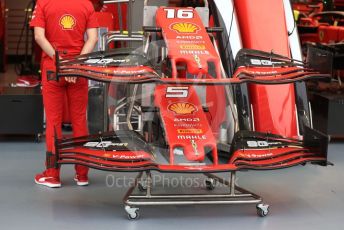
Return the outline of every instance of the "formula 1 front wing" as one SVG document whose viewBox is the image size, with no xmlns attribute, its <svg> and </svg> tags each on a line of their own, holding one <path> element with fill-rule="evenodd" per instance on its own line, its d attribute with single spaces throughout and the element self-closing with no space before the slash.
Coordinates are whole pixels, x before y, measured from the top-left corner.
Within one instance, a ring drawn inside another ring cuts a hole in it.
<svg viewBox="0 0 344 230">
<path fill-rule="evenodd" d="M 325 80 L 329 78 L 329 75 L 316 72 L 304 67 L 303 63 L 278 55 L 255 50 L 244 49 L 239 52 L 236 61 L 236 70 L 233 77 L 219 76 L 214 77 L 208 74 L 206 78 L 180 78 L 162 77 L 155 67 L 144 53 L 126 49 L 122 50 L 121 49 L 113 51 L 101 51 L 90 54 L 82 55 L 72 58 L 59 60 L 57 53 L 56 65 L 57 67 L 55 72 L 48 72 L 48 76 L 49 80 L 58 80 L 62 77 L 80 77 L 101 82 L 110 83 L 141 84 L 148 83 L 178 85 L 225 85 L 249 83 L 272 85 L 293 83 L 301 81 L 312 80 Z"/>
<path fill-rule="evenodd" d="M 245 131 L 239 131 L 235 136 L 231 147 L 222 153 L 219 161 L 215 162 L 213 156 L 208 154 L 203 161 L 185 162 L 177 162 L 171 163 L 163 157 L 165 149 L 158 149 L 153 145 L 148 143 L 139 135 L 133 131 L 119 131 L 77 138 L 60 140 L 56 140 L 56 156 L 58 165 L 67 164 L 78 164 L 105 171 L 132 172 L 152 170 L 163 172 L 186 173 L 198 173 L 234 171 L 245 170 L 262 170 L 279 169 L 293 166 L 301 164 L 311 163 L 325 166 L 330 164 L 327 160 L 327 153 L 328 137 L 314 130 L 307 128 L 303 141 L 285 138 L 277 135 Z"/>
<path fill-rule="evenodd" d="M 299 63 L 278 55 L 252 50 L 243 50 L 239 53 L 236 63 L 236 72 L 232 78 L 207 76 L 206 78 L 178 78 L 162 77 L 143 53 L 124 50 L 118 50 L 110 52 L 99 52 L 88 55 L 84 55 L 71 59 L 57 60 L 56 73 L 50 73 L 50 77 L 55 80 L 67 76 L 81 77 L 104 82 L 134 84 L 155 83 L 154 103 L 160 121 L 163 125 L 163 135 L 155 138 L 166 139 L 166 145 L 159 149 L 152 142 L 146 142 L 141 133 L 133 131 L 119 131 L 74 139 L 56 140 L 57 164 L 79 164 L 102 170 L 117 171 L 139 171 L 154 170 L 166 172 L 212 172 L 231 171 L 251 169 L 279 169 L 309 162 L 327 166 L 327 136 L 304 126 L 303 140 L 291 139 L 277 135 L 247 131 L 237 131 L 231 144 L 220 148 L 216 129 L 209 117 L 211 111 L 206 113 L 194 86 L 199 85 L 203 86 L 239 84 L 246 83 L 271 84 L 284 84 L 311 79 L 327 78 L 328 76 L 313 72 L 305 68 Z M 223 101 L 232 100 L 223 93 Z M 211 103 L 219 103 L 218 98 Z M 152 132 L 148 135 L 157 135 Z"/>
</svg>

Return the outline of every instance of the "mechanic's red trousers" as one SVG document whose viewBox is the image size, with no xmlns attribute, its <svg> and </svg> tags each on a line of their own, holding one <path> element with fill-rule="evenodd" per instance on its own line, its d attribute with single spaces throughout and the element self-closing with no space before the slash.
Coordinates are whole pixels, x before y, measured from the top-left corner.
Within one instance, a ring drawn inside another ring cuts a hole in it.
<svg viewBox="0 0 344 230">
<path fill-rule="evenodd" d="M 43 100 L 46 116 L 46 145 L 47 153 L 55 153 L 54 143 L 55 137 L 55 129 L 57 134 L 57 138 L 62 138 L 62 131 L 61 129 L 63 117 L 63 109 L 65 101 L 65 96 L 67 94 L 69 110 L 73 131 L 73 137 L 78 137 L 88 135 L 88 132 L 86 116 L 86 112 L 88 100 L 88 83 L 86 79 L 78 77 L 76 83 L 67 83 L 63 77 L 58 82 L 53 80 L 49 81 L 47 79 L 47 70 L 55 70 L 54 61 L 49 58 L 45 58 L 42 62 L 42 72 Z M 75 168 L 79 175 L 86 175 L 88 172 L 88 168 L 77 164 Z M 51 168 L 51 159 L 47 158 L 47 168 Z"/>
</svg>

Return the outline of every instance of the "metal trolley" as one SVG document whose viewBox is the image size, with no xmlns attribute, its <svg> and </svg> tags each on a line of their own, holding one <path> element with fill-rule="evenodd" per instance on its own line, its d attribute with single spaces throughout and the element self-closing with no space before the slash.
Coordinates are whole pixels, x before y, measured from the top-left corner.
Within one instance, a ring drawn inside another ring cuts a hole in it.
<svg viewBox="0 0 344 230">
<path fill-rule="evenodd" d="M 129 189 L 123 199 L 124 204 L 124 208 L 127 213 L 130 220 L 139 219 L 139 206 L 146 206 L 177 205 L 197 205 L 220 204 L 256 204 L 257 214 L 262 217 L 268 216 L 269 210 L 269 205 L 264 204 L 261 197 L 236 185 L 236 171 L 230 172 L 229 181 L 210 173 L 204 174 L 207 178 L 205 182 L 207 190 L 215 190 L 217 182 L 223 185 L 228 189 L 228 192 L 220 194 L 182 194 L 154 193 L 154 189 L 151 170 L 144 172 L 139 172 L 134 183 Z M 143 52 L 147 54 L 150 41 L 149 36 L 145 36 L 143 32 L 135 31 L 132 30 L 132 11 L 135 0 L 110 0 L 103 3 L 128 3 L 128 31 L 124 32 L 122 24 L 120 31 L 114 31 L 102 34 L 101 41 L 101 46 L 104 51 L 108 49 L 110 43 L 115 42 L 122 42 L 124 45 L 126 41 L 130 47 L 133 42 L 139 42 L 143 44 Z M 119 129 L 120 125 L 124 125 L 128 126 L 129 130 L 134 130 L 133 123 L 141 123 L 142 111 L 134 105 L 135 103 L 138 90 L 138 85 L 134 85 L 131 94 L 119 100 L 113 115 L 114 119 L 113 130 Z M 144 0 L 144 26 L 154 28 L 155 24 L 154 20 L 154 16 L 157 6 L 148 6 L 148 0 Z M 204 6 L 197 9 L 206 25 L 208 25 L 209 10 L 208 5 L 208 1 L 206 0 Z M 106 98 L 104 98 L 105 105 L 104 112 L 105 118 L 109 116 L 108 111 L 108 106 Z M 109 126 L 107 119 L 104 119 L 104 131 L 107 131 Z M 127 107 L 127 114 L 120 111 L 123 107 Z M 105 95 L 107 95 L 108 85 L 104 84 Z M 136 131 L 143 131 L 139 124 Z M 133 122 L 133 116 L 136 116 L 135 122 Z M 164 55 L 164 50 L 162 47 L 161 51 Z M 123 15 L 120 11 L 118 15 Z M 138 190 L 139 194 L 134 192 Z M 163 55 L 161 58 L 167 57 Z M 215 48 L 218 50 L 217 45 Z"/>
<path fill-rule="evenodd" d="M 226 180 L 213 174 L 205 174 L 206 178 L 206 187 L 208 190 L 212 190 L 216 188 L 216 183 L 220 183 L 224 185 L 229 189 L 228 193 L 220 194 L 166 194 L 168 193 L 161 194 L 153 192 L 154 187 L 152 187 L 152 176 L 150 171 L 144 172 L 140 172 L 136 178 L 134 185 L 129 189 L 123 199 L 124 204 L 124 208 L 127 213 L 130 220 L 133 220 L 139 218 L 139 206 L 151 206 L 174 205 L 205 205 L 214 204 L 218 205 L 227 204 L 256 204 L 256 207 L 258 216 L 263 217 L 267 216 L 269 212 L 269 205 L 263 203 L 263 201 L 261 197 L 245 189 L 240 187 L 235 184 L 236 178 L 236 172 L 230 172 L 230 179 Z M 138 189 L 142 194 L 137 194 L 133 193 Z M 146 178 L 142 180 L 142 179 L 146 173 Z"/>
</svg>

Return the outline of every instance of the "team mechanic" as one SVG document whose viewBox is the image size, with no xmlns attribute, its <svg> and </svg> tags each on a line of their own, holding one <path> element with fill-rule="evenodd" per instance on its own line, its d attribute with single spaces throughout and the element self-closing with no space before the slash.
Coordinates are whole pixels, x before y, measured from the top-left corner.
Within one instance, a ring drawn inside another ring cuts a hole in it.
<svg viewBox="0 0 344 230">
<path fill-rule="evenodd" d="M 74 137 L 84 136 L 88 134 L 86 117 L 86 113 L 88 98 L 88 84 L 86 79 L 76 78 L 61 78 L 59 82 L 47 80 L 47 70 L 54 70 L 55 66 L 54 61 L 55 51 L 59 51 L 61 58 L 72 57 L 81 54 L 92 52 L 97 41 L 97 31 L 98 23 L 91 0 L 38 0 L 30 24 L 34 29 L 35 40 L 43 50 L 41 66 L 42 72 L 43 99 L 46 116 L 46 170 L 42 173 L 35 176 L 35 183 L 54 188 L 61 187 L 60 174 L 60 170 L 55 168 L 54 147 L 54 128 L 57 132 L 58 138 L 62 137 L 61 127 L 63 112 L 64 95 L 67 94 L 70 114 Z M 88 185 L 88 168 L 77 164 L 75 167 L 76 173 L 74 180 L 81 186 Z M 85 42 L 85 32 L 88 36 Z"/>
</svg>

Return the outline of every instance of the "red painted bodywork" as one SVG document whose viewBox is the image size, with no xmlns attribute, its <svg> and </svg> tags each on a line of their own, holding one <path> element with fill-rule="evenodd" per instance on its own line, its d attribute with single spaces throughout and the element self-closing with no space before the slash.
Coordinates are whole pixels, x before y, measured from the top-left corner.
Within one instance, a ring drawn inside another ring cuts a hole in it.
<svg viewBox="0 0 344 230">
<path fill-rule="evenodd" d="M 206 104 L 208 111 L 207 113 L 206 113 L 209 124 L 211 127 L 214 135 L 217 140 L 219 139 L 219 130 L 222 124 L 223 125 L 231 125 L 233 124 L 228 124 L 227 118 L 225 110 L 226 106 L 226 100 L 222 100 L 227 97 L 226 96 L 225 88 L 222 86 L 207 86 L 206 89 Z M 227 127 L 229 126 L 224 126 Z"/>
<path fill-rule="evenodd" d="M 307 71 L 304 69 L 296 67 L 281 67 L 272 69 L 264 67 L 260 68 L 254 67 L 239 67 L 232 78 L 228 78 L 216 79 L 212 78 L 198 79 L 187 79 L 183 78 L 179 79 L 165 78 L 161 78 L 151 66 L 105 67 L 82 65 L 75 65 L 69 66 L 68 64 L 65 66 L 60 66 L 60 71 L 58 75 L 58 78 L 66 76 L 82 77 L 97 81 L 104 82 L 140 84 L 154 82 L 157 84 L 164 84 L 181 85 L 185 84 L 200 85 L 223 85 L 249 83 L 272 84 L 284 84 L 292 82 L 308 80 L 309 79 L 318 77 L 327 79 L 328 75 L 320 74 L 317 72 Z M 220 90 L 218 95 L 213 98 L 219 98 L 223 91 Z M 54 75 L 48 80 L 56 80 L 56 76 Z M 211 103 L 210 99 L 208 102 Z"/>
<path fill-rule="evenodd" d="M 155 100 L 155 104 L 159 109 L 163 126 L 166 131 L 165 137 L 169 145 L 170 159 L 170 164 L 174 165 L 174 150 L 179 147 L 184 149 L 183 150 L 185 158 L 189 161 L 204 161 L 205 155 L 205 148 L 208 147 L 212 150 L 215 164 L 217 164 L 217 150 L 216 141 L 203 109 L 201 103 L 195 90 L 192 86 L 186 86 L 188 89 L 188 93 L 187 97 L 177 98 L 179 97 L 167 97 L 167 89 L 171 86 L 167 85 L 160 85 L 156 87 L 154 96 Z M 185 109 L 186 106 L 189 109 Z"/>
<path fill-rule="evenodd" d="M 254 126 L 256 131 L 262 132 L 266 132 L 278 134 L 289 137 L 293 137 L 297 136 L 296 120 L 295 101 L 295 94 L 293 85 L 270 86 L 258 85 L 251 84 L 249 87 L 250 92 L 250 96 L 252 104 L 252 108 L 254 112 Z"/>
<path fill-rule="evenodd" d="M 114 151 L 102 149 L 101 147 L 97 149 L 85 147 L 83 139 L 88 137 L 84 137 L 75 141 L 75 143 L 80 143 L 79 147 L 72 148 L 67 146 L 58 151 L 59 164 L 79 164 L 102 170 L 117 171 L 136 171 L 155 170 L 163 172 L 210 172 L 233 171 L 244 169 L 278 169 L 292 166 L 308 162 L 324 162 L 324 156 L 301 146 L 299 141 L 276 138 L 271 139 L 272 142 L 284 142 L 283 147 L 277 148 L 262 148 L 258 149 L 246 148 L 235 150 L 227 163 L 211 164 L 183 164 L 172 163 L 164 164 L 158 163 L 158 159 L 150 152 L 138 150 L 134 151 Z M 66 142 L 62 140 L 58 143 L 66 146 Z M 194 161 L 194 163 L 203 163 L 200 161 Z M 65 141 L 70 142 L 70 140 Z"/>
<path fill-rule="evenodd" d="M 319 2 L 320 3 L 310 3 L 312 2 L 306 3 L 298 2 L 296 3 L 292 3 L 292 8 L 295 10 L 299 11 L 301 13 L 308 15 L 312 13 L 314 13 L 321 12 L 322 11 L 324 7 L 323 3 Z"/>
<path fill-rule="evenodd" d="M 343 22 L 344 16 L 342 20 L 336 22 L 338 23 L 333 22 L 333 25 L 328 23 L 319 22 L 323 14 L 315 14 L 305 18 L 301 18 L 298 25 L 300 32 L 300 40 L 303 45 L 309 42 L 327 44 L 339 43 L 344 41 L 344 29 Z M 323 12 L 324 14 L 328 13 L 331 14 L 331 12 Z M 303 32 L 304 29 L 307 32 Z M 339 23 L 339 25 L 335 24 Z"/>
<path fill-rule="evenodd" d="M 209 74 L 208 67 L 209 62 L 213 63 L 215 67 L 215 74 L 216 78 L 221 78 L 221 74 L 220 59 L 213 46 L 200 17 L 195 9 L 191 8 L 193 17 L 187 20 L 179 18 L 167 18 L 167 14 L 166 10 L 172 9 L 176 10 L 179 8 L 172 8 L 160 7 L 157 11 L 156 20 L 157 26 L 161 27 L 165 42 L 169 51 L 168 56 L 171 62 L 172 68 L 172 78 L 177 78 L 178 76 L 177 66 L 181 64 L 186 64 L 188 73 L 196 75 L 201 78 L 205 75 Z M 189 27 L 191 29 L 185 29 Z"/>
<path fill-rule="evenodd" d="M 288 39 L 284 9 L 282 0 L 260 0 L 258 8 L 255 0 L 236 0 L 235 2 L 242 39 L 243 47 L 248 48 L 271 52 L 290 57 L 290 49 Z M 295 105 L 294 85 L 290 84 L 289 85 L 267 86 L 250 84 L 249 87 L 250 95 L 254 116 L 254 126 L 256 131 L 263 132 L 269 132 L 288 137 L 297 137 L 297 125 L 295 117 L 296 110 Z"/>
<path fill-rule="evenodd" d="M 320 44 L 321 43 L 331 44 L 336 43 L 343 42 L 344 40 L 344 27 L 342 26 L 319 26 L 318 35 Z"/>
<path fill-rule="evenodd" d="M 176 11 L 180 8 L 162 7 L 158 9 L 156 19 L 157 25 L 162 28 L 162 31 L 165 42 L 169 50 L 168 56 L 171 61 L 172 69 L 172 78 L 185 78 L 185 73 L 197 75 L 197 78 L 213 78 L 211 77 L 221 78 L 220 58 L 214 48 L 214 47 L 196 10 L 191 8 L 192 10 L 193 17 L 189 19 L 167 18 L 167 14 L 166 9 L 173 9 Z M 216 137 L 221 124 L 225 121 L 225 109 L 226 103 L 223 99 L 225 95 L 223 87 L 209 86 L 205 88 L 206 94 L 207 105 L 209 109 L 208 120 Z M 178 24 L 185 26 L 192 26 L 196 28 L 195 31 L 183 32 L 174 29 L 173 26 Z M 186 65 L 186 70 L 182 75 L 180 71 L 177 71 L 179 65 Z M 209 73 L 209 63 L 213 63 L 215 67 L 215 73 Z M 214 103 L 215 100 L 218 103 Z"/>
</svg>

